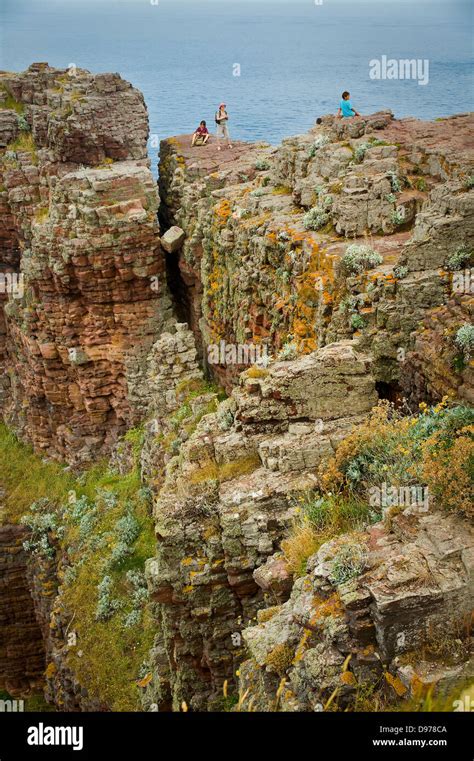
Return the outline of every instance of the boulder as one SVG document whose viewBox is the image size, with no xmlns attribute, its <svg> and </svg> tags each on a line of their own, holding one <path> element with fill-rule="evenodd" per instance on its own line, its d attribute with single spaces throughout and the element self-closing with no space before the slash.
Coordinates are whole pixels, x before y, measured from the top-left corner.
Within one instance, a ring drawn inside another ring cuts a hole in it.
<svg viewBox="0 0 474 761">
<path fill-rule="evenodd" d="M 161 238 L 161 244 L 164 250 L 169 253 L 174 253 L 180 250 L 182 246 L 186 236 L 185 232 L 181 228 L 177 226 L 172 226 Z"/>
</svg>

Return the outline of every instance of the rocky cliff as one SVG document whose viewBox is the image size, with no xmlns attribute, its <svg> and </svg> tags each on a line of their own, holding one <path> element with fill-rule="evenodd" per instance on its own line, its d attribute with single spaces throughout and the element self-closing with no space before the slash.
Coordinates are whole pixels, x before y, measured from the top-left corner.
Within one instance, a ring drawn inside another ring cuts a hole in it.
<svg viewBox="0 0 474 761">
<path fill-rule="evenodd" d="M 24 528 L 16 526 L 1 526 L 0 531 L 0 560 L 1 576 L 0 599 L 0 689 L 15 697 L 24 697 L 42 687 L 44 682 L 43 675 L 46 666 L 42 634 L 35 615 L 35 611 L 27 579 L 27 563 L 28 557 L 21 544 L 28 534 Z"/>
<path fill-rule="evenodd" d="M 0 297 L 0 398 L 2 418 L 35 453 L 1 433 L 0 446 L 37 473 L 36 485 L 19 481 L 12 465 L 5 472 L 7 548 L 0 555 L 30 592 L 17 623 L 22 640 L 31 638 L 35 663 L 12 659 L 2 678 L 18 691 L 40 681 L 44 660 L 48 699 L 65 710 L 181 710 L 316 710 L 320 707 L 363 710 L 370 698 L 384 706 L 463 683 L 471 676 L 469 638 L 472 603 L 472 380 L 472 257 L 474 233 L 474 118 L 469 114 L 427 123 L 381 113 L 344 123 L 329 116 L 307 134 L 286 140 L 279 146 L 240 143 L 219 153 L 213 143 L 192 150 L 189 136 L 170 137 L 161 144 L 158 188 L 153 181 L 146 152 L 147 117 L 142 95 L 117 75 L 58 70 L 36 63 L 22 74 L 0 73 Z M 415 489 L 410 499 L 383 505 L 371 502 L 374 490 Z M 7 628 L 15 625 L 17 608 L 4 589 L 1 603 Z M 17 545 L 14 563 L 8 546 L 12 535 Z M 27 572 L 20 537 L 31 556 Z M 420 506 L 419 489 L 430 491 Z M 22 516 L 26 528 L 11 527 Z"/>
<path fill-rule="evenodd" d="M 333 575 L 338 556 L 353 538 L 342 536 L 327 543 L 307 562 L 308 574 L 296 580 L 289 601 L 260 611 L 259 622 L 244 631 L 244 639 L 251 657 L 240 667 L 240 690 L 243 709 L 264 710 L 317 711 L 334 699 L 339 711 L 359 701 L 358 710 L 373 710 L 380 695 L 392 693 L 404 698 L 418 698 L 434 687 L 447 691 L 462 680 L 474 679 L 474 666 L 467 637 L 473 606 L 472 564 L 473 546 L 472 526 L 435 512 L 428 515 L 409 509 L 400 517 L 396 517 L 390 529 L 379 525 L 358 539 L 366 549 L 365 572 L 355 578 L 339 581 Z"/>
<path fill-rule="evenodd" d="M 262 145 L 239 146 L 223 162 L 212 144 L 197 155 L 184 137 L 172 138 L 161 143 L 160 184 L 163 218 L 183 228 L 187 235 L 182 250 L 173 256 L 174 271 L 179 268 L 182 285 L 188 294 L 187 318 L 201 345 L 228 342 L 266 344 L 274 354 L 289 344 L 304 353 L 357 334 L 374 357 L 374 371 L 377 382 L 402 387 L 407 395 L 433 399 L 452 391 L 460 398 L 472 399 L 468 369 L 455 373 L 451 365 L 456 349 L 445 335 L 471 319 L 472 288 L 454 273 L 470 268 L 473 236 L 473 197 L 470 191 L 473 168 L 473 118 L 469 114 L 429 123 L 409 119 L 398 121 L 385 112 L 348 123 L 328 116 L 308 134 L 286 140 L 277 149 Z M 223 382 L 235 376 L 236 368 L 219 365 L 213 369 Z M 358 265 L 362 247 L 373 252 L 370 268 Z"/>
<path fill-rule="evenodd" d="M 146 152 L 148 121 L 143 96 L 117 75 L 95 75 L 80 70 L 59 71 L 38 63 L 21 75 L 0 75 L 0 148 L 1 227 L 2 315 L 1 321 L 2 407 L 5 420 L 45 454 L 77 463 L 91 462 L 100 453 L 107 453 L 119 433 L 125 431 L 140 415 L 127 386 L 140 383 L 141 357 L 152 345 L 170 314 L 156 212 L 159 203 Z"/>
</svg>

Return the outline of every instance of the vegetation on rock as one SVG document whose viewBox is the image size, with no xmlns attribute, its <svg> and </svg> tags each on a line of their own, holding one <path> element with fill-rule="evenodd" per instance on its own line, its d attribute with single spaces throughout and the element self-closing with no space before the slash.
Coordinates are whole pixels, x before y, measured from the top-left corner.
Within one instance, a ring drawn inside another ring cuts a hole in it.
<svg viewBox="0 0 474 761">
<path fill-rule="evenodd" d="M 125 437 L 132 444 L 134 465 L 123 476 L 114 472 L 104 463 L 76 477 L 59 464 L 44 462 L 2 426 L 0 430 L 0 448 L 3 464 L 1 483 L 6 492 L 6 521 L 20 520 L 32 533 L 25 543 L 26 550 L 58 565 L 60 587 L 52 622 L 52 634 L 61 637 L 54 624 L 69 619 L 77 638 L 77 646 L 68 648 L 65 664 L 72 669 L 91 697 L 115 710 L 138 710 L 140 690 L 135 683 L 153 640 L 150 615 L 147 606 L 147 593 L 143 573 L 145 561 L 153 555 L 155 543 L 148 493 L 141 483 L 138 460 L 143 432 L 132 430 Z"/>
<path fill-rule="evenodd" d="M 346 250 L 342 259 L 342 263 L 347 272 L 357 274 L 361 274 L 364 270 L 371 269 L 383 263 L 383 257 L 377 252 L 367 245 L 361 245 L 351 244 Z"/>
</svg>

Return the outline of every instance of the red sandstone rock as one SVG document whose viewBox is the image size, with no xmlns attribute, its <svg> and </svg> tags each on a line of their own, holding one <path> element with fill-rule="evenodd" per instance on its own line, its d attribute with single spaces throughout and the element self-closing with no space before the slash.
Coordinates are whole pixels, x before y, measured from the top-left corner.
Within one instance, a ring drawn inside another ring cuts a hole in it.
<svg viewBox="0 0 474 761">
<path fill-rule="evenodd" d="M 146 156 L 148 121 L 142 95 L 117 75 L 92 75 L 82 69 L 71 74 L 39 63 L 20 75 L 2 74 L 0 83 L 21 105 L 30 131 L 21 130 L 15 111 L 0 111 L 0 145 L 6 142 L 6 150 L 0 152 L 0 172 L 2 219 L 0 223 L 0 268 L 22 274 L 23 298 L 9 298 L 0 322 L 0 363 L 9 370 L 0 387 L 0 400 L 5 419 L 46 454 L 76 463 L 90 462 L 98 453 L 107 452 L 115 437 L 135 422 L 142 412 L 131 405 L 127 391 L 128 368 L 133 366 L 135 378 L 140 353 L 153 344 L 170 312 L 163 255 L 160 247 L 157 217 L 157 193 Z M 15 136 L 18 143 L 9 145 Z"/>
</svg>

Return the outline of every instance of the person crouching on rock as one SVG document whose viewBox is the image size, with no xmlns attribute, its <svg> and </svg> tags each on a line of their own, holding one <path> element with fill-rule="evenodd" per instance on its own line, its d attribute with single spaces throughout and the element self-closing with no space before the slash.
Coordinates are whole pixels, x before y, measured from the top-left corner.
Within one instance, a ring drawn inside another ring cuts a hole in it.
<svg viewBox="0 0 474 761">
<path fill-rule="evenodd" d="M 216 112 L 215 119 L 217 126 L 217 136 L 218 140 L 225 139 L 227 140 L 228 147 L 232 149 L 228 127 L 228 122 L 229 118 L 228 114 L 226 110 L 226 104 L 222 103 L 221 102 L 218 112 Z M 219 143 L 218 148 L 220 152 L 221 146 Z"/>
<path fill-rule="evenodd" d="M 192 142 L 192 146 L 206 145 L 210 137 L 209 132 L 207 128 L 206 121 L 201 121 L 199 126 L 196 130 L 193 135 Z"/>
</svg>

